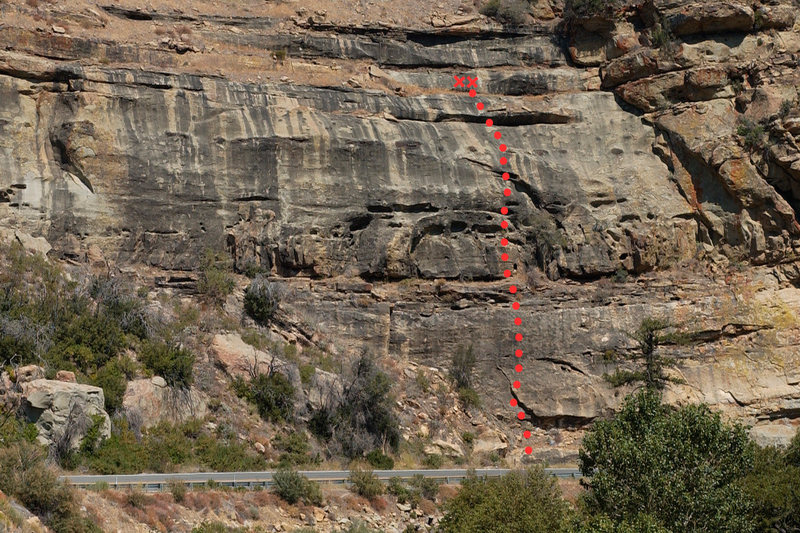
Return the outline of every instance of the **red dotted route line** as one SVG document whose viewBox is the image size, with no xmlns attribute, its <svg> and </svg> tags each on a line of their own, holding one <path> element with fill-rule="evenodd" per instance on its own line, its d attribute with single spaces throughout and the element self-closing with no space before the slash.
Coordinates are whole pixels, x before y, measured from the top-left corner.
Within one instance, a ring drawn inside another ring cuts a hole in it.
<svg viewBox="0 0 800 533">
<path fill-rule="evenodd" d="M 454 88 L 464 87 L 465 77 L 467 81 L 466 88 L 477 87 L 478 77 L 472 78 L 468 76 L 463 77 L 455 76 Z M 499 160 L 501 166 L 505 166 L 509 163 L 507 156 L 501 156 Z M 509 150 L 506 144 L 502 143 L 497 147 L 502 154 Z M 518 343 L 522 342 L 524 336 L 519 332 L 514 335 L 514 340 Z M 509 254 L 503 250 L 500 261 L 509 262 Z M 506 197 L 511 197 L 512 191 L 509 187 L 505 187 L 502 194 Z M 471 88 L 468 93 L 471 98 L 477 98 L 477 89 Z M 510 243 L 506 237 L 502 237 L 500 243 L 505 249 Z M 509 214 L 509 208 L 503 205 L 499 211 L 504 216 Z M 522 322 L 521 317 L 517 316 L 513 320 L 514 326 L 521 326 Z M 510 294 L 517 294 L 518 288 L 513 283 L 509 288 Z M 500 140 L 503 134 L 499 131 L 494 131 L 493 136 L 495 140 Z M 524 420 L 526 416 L 524 411 L 520 410 L 517 414 L 518 420 Z M 485 107 L 484 102 L 477 102 L 476 107 L 479 111 L 483 111 Z M 509 226 L 508 220 L 501 220 L 501 226 L 505 231 Z M 514 389 L 518 389 L 522 386 L 518 379 L 511 384 Z M 512 397 L 509 402 L 510 406 L 517 407 L 518 403 L 517 399 Z M 505 278 L 511 277 L 512 273 L 510 269 L 504 269 L 503 274 Z M 516 358 L 521 358 L 523 354 L 522 349 L 516 348 L 515 353 Z M 502 179 L 507 182 L 510 178 L 510 172 L 503 172 Z M 488 128 L 494 127 L 493 119 L 487 119 L 485 123 Z M 516 312 L 520 307 L 519 302 L 514 301 L 511 308 Z M 526 429 L 523 433 L 524 439 L 529 439 L 532 433 Z M 523 369 L 522 363 L 515 366 L 516 373 L 521 373 Z M 532 446 L 526 446 L 524 452 L 529 456 L 532 452 Z"/>
</svg>

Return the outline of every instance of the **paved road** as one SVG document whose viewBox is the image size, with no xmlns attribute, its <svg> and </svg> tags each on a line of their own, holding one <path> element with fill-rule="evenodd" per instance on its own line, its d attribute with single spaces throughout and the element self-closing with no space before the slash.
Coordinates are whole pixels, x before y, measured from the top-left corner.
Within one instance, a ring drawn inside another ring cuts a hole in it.
<svg viewBox="0 0 800 533">
<path fill-rule="evenodd" d="M 61 478 L 69 484 L 84 487 L 90 487 L 100 484 L 108 484 L 109 487 L 116 488 L 131 486 L 141 486 L 144 490 L 153 491 L 164 490 L 172 482 L 180 482 L 189 486 L 202 485 L 212 480 L 221 486 L 238 487 L 271 486 L 273 471 L 258 472 L 192 473 L 113 475 L 88 475 L 66 476 Z M 446 469 L 444 470 L 375 470 L 375 475 L 382 480 L 387 480 L 393 477 L 408 479 L 418 475 L 447 482 L 456 482 L 467 477 L 468 471 L 464 469 Z M 349 476 L 349 471 L 302 471 L 301 473 L 310 479 L 323 483 L 346 483 Z M 564 478 L 580 477 L 580 472 L 575 468 L 549 468 L 545 471 L 555 476 Z M 505 475 L 510 470 L 504 469 L 479 469 L 474 472 L 480 476 L 495 477 Z"/>
</svg>

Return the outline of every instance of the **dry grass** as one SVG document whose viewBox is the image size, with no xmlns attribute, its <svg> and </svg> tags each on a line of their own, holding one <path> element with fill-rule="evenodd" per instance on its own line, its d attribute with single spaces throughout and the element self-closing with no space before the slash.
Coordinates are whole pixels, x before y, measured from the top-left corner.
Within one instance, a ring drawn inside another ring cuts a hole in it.
<svg viewBox="0 0 800 533">
<path fill-rule="evenodd" d="M 266 490 L 261 491 L 255 491 L 249 494 L 248 497 L 252 503 L 260 507 L 276 507 L 283 501 L 278 496 L 271 492 Z"/>
<path fill-rule="evenodd" d="M 388 506 L 387 500 L 383 496 L 378 496 L 370 500 L 370 504 L 375 511 L 380 513 L 386 510 Z"/>
<path fill-rule="evenodd" d="M 350 497 L 345 496 L 342 502 L 347 509 L 353 511 L 361 511 L 365 507 L 369 505 L 369 502 L 366 498 L 353 494 L 349 496 Z"/>
<path fill-rule="evenodd" d="M 186 495 L 183 505 L 188 508 L 198 511 L 209 510 L 216 510 L 220 508 L 222 499 L 219 493 L 215 491 L 189 491 Z"/>
<path fill-rule="evenodd" d="M 136 521 L 145 524 L 152 529 L 161 532 L 166 532 L 174 530 L 175 522 L 180 515 L 178 508 L 172 501 L 171 495 L 164 493 L 148 495 L 134 491 L 105 490 L 101 494 L 104 499 L 115 503 L 116 507 Z"/>
<path fill-rule="evenodd" d="M 433 501 L 426 499 L 422 499 L 419 504 L 419 508 L 424 514 L 428 515 L 432 515 L 436 514 L 437 510 L 437 505 Z"/>
<path fill-rule="evenodd" d="M 454 497 L 458 494 L 459 486 L 443 484 L 439 486 L 439 490 L 437 496 L 438 500 L 442 502 L 446 501 Z"/>
</svg>

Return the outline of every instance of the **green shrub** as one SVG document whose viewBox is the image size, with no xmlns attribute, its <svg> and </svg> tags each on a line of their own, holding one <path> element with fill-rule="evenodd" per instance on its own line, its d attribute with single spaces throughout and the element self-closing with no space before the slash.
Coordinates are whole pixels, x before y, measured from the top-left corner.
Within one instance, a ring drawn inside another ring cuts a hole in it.
<svg viewBox="0 0 800 533">
<path fill-rule="evenodd" d="M 787 117 L 790 113 L 794 105 L 792 100 L 787 99 L 782 102 L 778 113 L 779 117 L 783 119 Z"/>
<path fill-rule="evenodd" d="M 149 498 L 138 488 L 132 488 L 128 493 L 126 497 L 126 503 L 131 506 L 137 509 L 144 509 L 149 502 Z"/>
<path fill-rule="evenodd" d="M 315 373 L 316 369 L 313 365 L 307 364 L 301 364 L 299 368 L 301 383 L 306 386 L 310 384 Z"/>
<path fill-rule="evenodd" d="M 93 277 L 89 286 L 89 294 L 97 303 L 98 311 L 115 322 L 125 334 L 132 335 L 140 339 L 146 338 L 150 333 L 153 327 L 145 307 L 146 287 L 139 288 L 145 290 L 144 295 L 134 293 L 131 287 L 124 284 L 118 278 L 104 277 Z"/>
<path fill-rule="evenodd" d="M 0 449 L 0 490 L 16 499 L 29 510 L 41 518 L 46 525 L 55 531 L 66 531 L 78 533 L 101 531 L 85 517 L 81 516 L 72 489 L 58 481 L 56 474 L 45 466 L 45 454 L 38 446 L 23 441 Z"/>
<path fill-rule="evenodd" d="M 390 470 L 394 468 L 394 459 L 386 455 L 379 449 L 374 449 L 365 456 L 367 460 L 373 468 L 380 470 Z"/>
<path fill-rule="evenodd" d="M 425 478 L 421 473 L 413 476 L 409 484 L 412 488 L 420 493 L 422 497 L 430 500 L 434 500 L 439 490 L 439 483 L 436 479 Z"/>
<path fill-rule="evenodd" d="M 476 365 L 476 357 L 474 354 L 472 344 L 468 347 L 458 346 L 452 357 L 452 363 L 450 371 L 450 376 L 453 380 L 457 388 L 468 388 L 472 387 L 473 381 L 473 376 Z"/>
<path fill-rule="evenodd" d="M 556 480 L 545 472 L 542 468 L 533 468 L 523 471 L 514 471 L 500 478 L 483 478 L 471 477 L 464 480 L 461 488 L 457 495 L 444 504 L 445 513 L 440 523 L 440 533 L 469 533 L 483 531 L 490 531 L 494 533 L 514 533 L 518 532 L 535 533 L 567 533 L 571 515 L 569 505 L 562 498 Z"/>
<path fill-rule="evenodd" d="M 392 381 L 385 373 L 380 370 L 374 360 L 365 354 L 354 362 L 349 373 L 344 381 L 345 385 L 341 395 L 332 398 L 330 403 L 313 412 L 308 426 L 316 436 L 329 441 L 329 450 L 340 453 L 351 459 L 362 457 L 373 449 L 387 445 L 396 451 L 400 439 L 399 422 L 395 412 L 395 403 L 391 393 Z"/>
<path fill-rule="evenodd" d="M 418 369 L 416 375 L 416 381 L 417 385 L 422 392 L 427 392 L 430 388 L 430 381 L 425 373 L 422 369 Z"/>
<path fill-rule="evenodd" d="M 442 455 L 438 454 L 426 454 L 422 462 L 425 467 L 431 469 L 440 469 L 444 463 L 444 459 Z"/>
<path fill-rule="evenodd" d="M 218 472 L 245 471 L 257 471 L 266 469 L 266 463 L 263 458 L 253 453 L 249 448 L 238 442 L 227 442 L 204 434 L 196 440 L 194 450 L 200 464 Z"/>
<path fill-rule="evenodd" d="M 111 415 L 115 413 L 122 405 L 127 386 L 127 378 L 117 360 L 113 360 L 99 369 L 95 375 L 90 378 L 91 384 L 102 388 L 104 393 L 105 410 Z"/>
<path fill-rule="evenodd" d="M 247 315 L 251 317 L 255 322 L 262 325 L 266 325 L 277 311 L 281 298 L 281 291 L 279 287 L 262 276 L 257 276 L 250 284 L 245 291 L 244 300 L 244 309 Z"/>
<path fill-rule="evenodd" d="M 124 420 L 117 420 L 112 426 L 111 436 L 99 444 L 92 454 L 83 456 L 83 461 L 91 471 L 101 474 L 122 474 L 139 473 L 146 462 L 147 457 L 145 448 L 139 442 Z"/>
<path fill-rule="evenodd" d="M 349 480 L 351 484 L 351 490 L 359 495 L 369 499 L 374 498 L 384 493 L 385 488 L 383 484 L 374 474 L 371 470 L 356 466 L 350 470 Z"/>
<path fill-rule="evenodd" d="M 463 387 L 458 390 L 459 399 L 466 408 L 477 407 L 481 405 L 480 397 L 475 389 L 468 387 Z"/>
<path fill-rule="evenodd" d="M 80 445 L 80 449 L 81 453 L 92 454 L 96 449 L 100 442 L 101 430 L 105 420 L 105 417 L 101 415 L 92 415 L 92 424 L 88 429 Z"/>
<path fill-rule="evenodd" d="M 273 480 L 275 487 L 275 493 L 290 504 L 294 504 L 302 500 L 305 503 L 311 505 L 322 505 L 322 499 L 321 489 L 317 483 L 312 481 L 295 471 L 287 469 L 281 469 L 273 474 Z"/>
<path fill-rule="evenodd" d="M 526 22 L 526 16 L 529 12 L 529 3 L 525 0 L 488 0 L 480 9 L 480 13 L 486 16 L 507 24 L 520 25 Z"/>
<path fill-rule="evenodd" d="M 182 503 L 185 499 L 187 491 L 187 487 L 183 482 L 175 480 L 169 481 L 170 493 L 172 494 L 174 501 L 178 503 Z"/>
<path fill-rule="evenodd" d="M 193 381 L 193 367 L 196 356 L 189 350 L 176 345 L 163 342 L 148 341 L 143 344 L 139 354 L 140 359 L 143 364 L 157 375 L 162 377 L 171 386 L 185 388 L 190 386 Z"/>
<path fill-rule="evenodd" d="M 123 332 L 118 323 L 108 316 L 85 313 L 77 316 L 60 327 L 56 333 L 54 346 L 46 354 L 45 359 L 50 362 L 54 368 L 65 369 L 75 369 L 85 374 L 90 375 L 96 373 L 100 368 L 117 355 L 126 343 Z"/>
<path fill-rule="evenodd" d="M 767 532 L 800 531 L 800 465 L 793 464 L 793 451 L 791 447 L 786 452 L 772 448 L 761 448 L 756 451 L 753 471 L 740 481 L 744 492 L 753 504 L 753 515 L 757 525 L 756 531 L 767 533 Z"/>
<path fill-rule="evenodd" d="M 211 302 L 220 305 L 224 302 L 226 297 L 232 293 L 235 287 L 235 280 L 231 272 L 231 262 L 222 254 L 208 250 L 205 255 L 201 263 L 201 271 L 197 286 L 198 292 Z"/>
<path fill-rule="evenodd" d="M 390 494 L 394 495 L 397 499 L 398 503 L 411 505 L 415 507 L 418 505 L 421 499 L 421 494 L 416 490 L 409 487 L 399 478 L 394 477 L 389 479 L 386 490 Z"/>
<path fill-rule="evenodd" d="M 291 419 L 294 408 L 294 398 L 295 392 L 294 388 L 285 376 L 277 372 L 266 374 L 259 374 L 251 380 L 248 386 L 245 397 L 256 406 L 260 415 L 264 420 L 277 422 Z"/>
<path fill-rule="evenodd" d="M 596 16 L 609 15 L 614 8 L 619 4 L 618 0 L 567 0 L 564 11 L 566 18 L 572 17 L 587 18 L 591 18 Z"/>
<path fill-rule="evenodd" d="M 310 455 L 311 449 L 308 438 L 300 432 L 296 431 L 288 434 L 279 434 L 273 440 L 273 444 L 276 449 L 282 452 L 279 457 L 278 461 L 281 466 L 303 465 L 316 462 Z"/>
<path fill-rule="evenodd" d="M 742 139 L 744 146 L 751 150 L 764 147 L 764 139 L 765 131 L 762 125 L 747 119 L 743 119 L 738 122 L 737 133 Z"/>
</svg>

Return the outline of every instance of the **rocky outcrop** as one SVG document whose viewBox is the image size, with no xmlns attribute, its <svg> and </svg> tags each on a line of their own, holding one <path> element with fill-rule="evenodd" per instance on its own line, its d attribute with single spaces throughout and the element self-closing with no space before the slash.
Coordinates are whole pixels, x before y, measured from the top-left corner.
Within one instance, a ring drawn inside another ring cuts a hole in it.
<svg viewBox="0 0 800 533">
<path fill-rule="evenodd" d="M 104 438 L 109 437 L 111 428 L 110 419 L 104 408 L 104 394 L 101 388 L 87 385 L 42 379 L 35 379 L 21 384 L 22 409 L 27 419 L 36 425 L 38 432 L 37 440 L 44 445 L 57 445 L 63 449 L 74 449 L 80 446 L 81 441 L 91 427 L 99 420 L 99 437 Z"/>
<path fill-rule="evenodd" d="M 686 385 L 670 389 L 670 402 L 705 401 L 756 426 L 754 433 L 775 440 L 798 421 L 796 371 L 800 229 L 795 216 L 800 203 L 800 122 L 796 92 L 800 45 L 795 4 L 785 0 L 764 2 L 652 0 L 620 2 L 601 13 L 574 17 L 565 38 L 557 31 L 562 4 L 536 2 L 537 19 L 525 28 L 503 28 L 474 14 L 407 13 L 414 22 L 370 21 L 366 15 L 241 13 L 235 18 L 208 13 L 209 5 L 181 15 L 163 6 L 141 11 L 109 6 L 90 33 L 79 23 L 56 35 L 13 5 L 22 22 L 0 31 L 0 143 L 0 223 L 47 240 L 51 256 L 137 268 L 175 290 L 192 288 L 199 256 L 208 248 L 228 251 L 239 270 L 257 266 L 289 287 L 283 323 L 344 355 L 368 352 L 384 358 L 418 362 L 446 373 L 449 355 L 470 343 L 479 355 L 479 388 L 487 417 L 513 435 L 505 440 L 487 430 L 479 445 L 490 454 L 516 449 L 522 428 L 533 427 L 539 456 L 566 457 L 549 431 L 583 427 L 616 408 L 625 391 L 612 389 L 602 375 L 614 368 L 604 355 L 634 350 L 627 333 L 645 316 L 663 316 L 703 331 L 702 343 L 663 348 L 678 359 Z M 276 363 L 300 392 L 304 388 L 294 365 L 226 333 L 213 338 L 214 361 L 230 376 L 247 376 L 254 367 Z M 515 392 L 510 299 L 503 271 L 508 266 L 517 285 L 525 347 L 523 387 Z M 162 385 L 145 380 L 132 384 L 125 402 L 142 410 L 166 401 Z M 318 370 L 298 403 L 318 405 L 335 379 Z M 482 113 L 462 91 L 452 91 L 453 74 L 479 76 Z M 504 169 L 483 121 L 490 117 L 502 133 L 510 163 Z M 153 27 L 189 23 L 193 32 L 155 37 Z M 520 424 L 506 405 L 513 392 L 529 418 Z M 507 230 L 499 213 L 505 186 L 511 189 Z M 740 133 L 744 118 L 762 127 L 748 140 Z M 430 439 L 461 446 L 454 436 L 430 430 Z M 500 262 L 499 237 L 509 238 L 509 263 Z M 124 43 L 111 31 L 125 24 Z"/>
<path fill-rule="evenodd" d="M 202 419 L 208 412 L 206 395 L 192 387 L 187 389 L 169 387 L 163 378 L 157 376 L 149 379 L 138 379 L 128 382 L 126 391 L 123 398 L 123 407 L 129 415 L 142 422 L 142 427 L 150 427 L 163 421 L 180 422 L 195 418 Z"/>
</svg>

